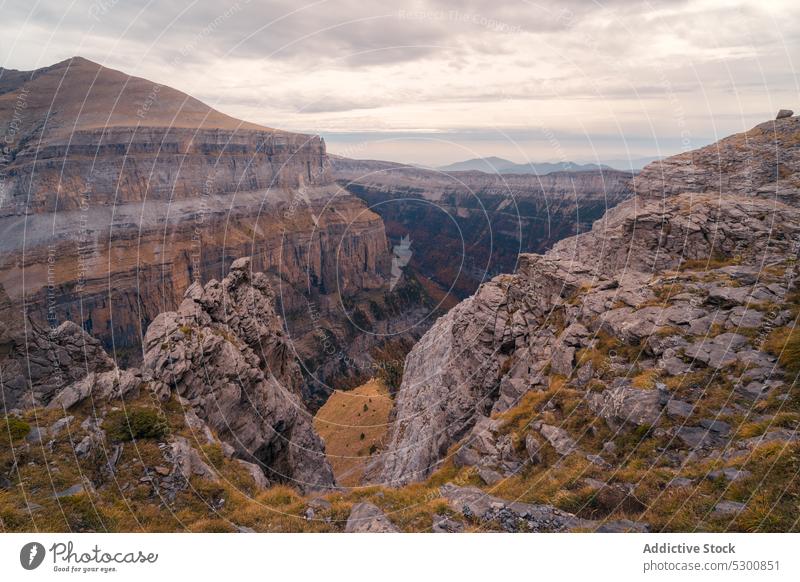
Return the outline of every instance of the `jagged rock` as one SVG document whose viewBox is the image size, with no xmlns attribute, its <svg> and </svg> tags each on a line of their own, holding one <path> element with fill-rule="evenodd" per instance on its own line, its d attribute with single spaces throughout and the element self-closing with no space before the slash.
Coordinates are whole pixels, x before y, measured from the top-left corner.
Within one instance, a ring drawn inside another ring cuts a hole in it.
<svg viewBox="0 0 800 582">
<path fill-rule="evenodd" d="M 534 423 L 533 427 L 538 431 L 556 451 L 560 456 L 566 456 L 576 451 L 578 447 L 575 441 L 566 430 L 555 426 L 539 423 Z"/>
<path fill-rule="evenodd" d="M 668 416 L 673 417 L 686 418 L 690 417 L 695 407 L 691 404 L 671 397 L 667 402 L 666 409 Z"/>
<path fill-rule="evenodd" d="M 67 321 L 52 329 L 42 325 L 35 320 L 11 314 L 11 319 L 6 322 L 6 328 L 0 339 L 0 365 L 3 369 L 2 391 L 6 410 L 47 405 L 56 394 L 64 388 L 82 379 L 88 373 L 113 369 L 114 365 L 98 341 L 73 322 Z M 0 284 L 0 296 L 5 295 L 4 288 Z"/>
<path fill-rule="evenodd" d="M 587 401 L 591 409 L 604 419 L 613 428 L 618 428 L 625 423 L 639 426 L 645 425 L 654 426 L 659 422 L 663 406 L 667 401 L 667 396 L 663 390 L 655 389 L 640 389 L 632 387 L 624 380 L 618 380 L 613 387 L 607 389 L 601 393 L 593 393 L 589 395 Z"/>
<path fill-rule="evenodd" d="M 485 483 L 492 485 L 500 481 L 504 476 L 508 476 L 519 470 L 522 464 L 522 460 L 517 453 L 510 435 L 499 435 L 497 431 L 501 427 L 499 422 L 486 417 L 482 417 L 476 423 L 469 435 L 464 439 L 464 443 L 457 452 L 454 459 L 457 466 L 478 466 L 478 473 Z"/>
<path fill-rule="evenodd" d="M 463 514 L 466 518 L 486 522 L 498 522 L 503 530 L 508 532 L 519 531 L 565 531 L 577 528 L 590 527 L 593 523 L 548 505 L 537 505 L 518 502 L 510 502 L 489 495 L 474 487 L 460 487 L 448 482 L 440 488 L 440 493 L 448 502 L 452 509 Z"/>
<path fill-rule="evenodd" d="M 222 441 L 233 447 L 237 456 L 265 468 L 269 480 L 291 483 L 306 491 L 329 487 L 334 484 L 333 473 L 324 454 L 324 445 L 312 426 L 310 415 L 298 397 L 301 380 L 300 373 L 273 305 L 274 294 L 265 275 L 250 272 L 250 260 L 245 258 L 234 261 L 229 275 L 221 282 L 211 281 L 201 291 L 198 285 L 192 287 L 177 312 L 162 313 L 153 322 L 146 333 L 144 366 L 154 379 L 167 385 L 183 399 L 194 414 L 215 431 Z"/>
<path fill-rule="evenodd" d="M 602 331 L 628 347 L 642 346 L 637 362 L 610 352 L 601 370 L 583 363 L 568 385 L 586 389 L 595 378 L 612 385 L 600 394 L 588 393 L 586 401 L 614 423 L 656 424 L 667 400 L 662 390 L 640 390 L 614 383 L 616 377 L 627 376 L 634 367 L 653 368 L 664 375 L 679 376 L 692 372 L 693 365 L 719 368 L 738 363 L 753 369 L 770 369 L 766 354 L 750 346 L 748 338 L 734 330 L 763 325 L 763 315 L 752 310 L 752 302 L 776 303 L 785 291 L 785 283 L 764 280 L 763 264 L 779 265 L 795 252 L 791 242 L 800 238 L 800 214 L 791 180 L 800 175 L 800 162 L 794 148 L 800 132 L 800 122 L 794 117 L 757 126 L 745 136 L 732 136 L 712 146 L 654 163 L 635 178 L 636 198 L 614 207 L 589 231 L 559 242 L 544 255 L 521 255 L 515 274 L 498 276 L 438 320 L 407 357 L 403 381 L 396 399 L 396 419 L 383 458 L 382 478 L 391 485 L 423 479 L 433 471 L 452 445 L 465 439 L 479 418 L 508 409 L 522 398 L 526 390 L 547 389 L 550 375 L 572 375 L 576 351 L 594 346 L 594 334 Z M 714 432 L 706 439 L 703 427 L 688 427 L 675 436 L 688 446 L 717 446 L 722 438 Z M 775 149 L 781 150 L 782 178 L 775 182 Z M 711 338 L 712 327 L 719 325 L 728 330 Z M 669 414 L 685 411 L 673 402 Z"/>
<path fill-rule="evenodd" d="M 456 533 L 463 532 L 464 528 L 464 524 L 446 515 L 437 514 L 433 516 L 432 533 Z"/>
<path fill-rule="evenodd" d="M 350 533 L 393 533 L 398 531 L 381 510 L 376 506 L 370 503 L 363 502 L 355 504 L 352 508 L 345 527 L 345 532 Z"/>
<path fill-rule="evenodd" d="M 555 374 L 563 376 L 571 376 L 573 369 L 573 364 L 576 348 L 568 346 L 559 346 L 553 349 L 551 360 L 551 371 Z"/>
<path fill-rule="evenodd" d="M 794 114 L 792 110 L 784 109 L 780 109 L 777 114 L 776 116 L 776 120 L 792 117 Z"/>
<path fill-rule="evenodd" d="M 530 461 L 534 464 L 538 464 L 542 461 L 541 454 L 541 444 L 532 433 L 526 434 L 525 443 L 525 449 L 528 455 Z"/>
<path fill-rule="evenodd" d="M 733 333 L 723 333 L 709 340 L 703 339 L 685 348 L 684 352 L 686 356 L 704 363 L 713 368 L 719 368 L 733 364 L 737 361 L 737 352 L 743 349 L 748 343 L 747 338 L 741 335 Z"/>
<path fill-rule="evenodd" d="M 174 437 L 170 447 L 170 459 L 173 463 L 184 479 L 188 480 L 195 476 L 218 482 L 219 478 L 215 471 L 204 461 L 196 449 L 192 447 L 188 440 L 182 437 Z"/>
</svg>

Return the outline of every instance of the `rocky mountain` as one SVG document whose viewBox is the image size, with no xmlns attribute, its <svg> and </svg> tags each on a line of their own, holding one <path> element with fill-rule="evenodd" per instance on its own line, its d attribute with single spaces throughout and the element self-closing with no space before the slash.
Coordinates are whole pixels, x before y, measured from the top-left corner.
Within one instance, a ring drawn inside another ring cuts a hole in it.
<svg viewBox="0 0 800 582">
<path fill-rule="evenodd" d="M 752 174 L 752 190 L 738 190 L 738 164 L 699 164 L 690 184 L 679 159 L 662 163 L 675 173 L 646 170 L 648 187 L 612 209 L 587 232 L 561 241 L 545 254 L 522 254 L 516 273 L 497 276 L 438 320 L 409 353 L 398 392 L 353 391 L 354 402 L 312 421 L 298 394 L 302 379 L 277 308 L 280 291 L 269 274 L 254 272 L 251 259 L 236 260 L 225 278 L 190 285 L 178 307 L 155 318 L 145 333 L 143 365 L 121 370 L 83 329 L 69 322 L 47 329 L 23 317 L 5 320 L 0 337 L 0 369 L 5 401 L 17 403 L 1 420 L 10 446 L 0 448 L 0 527 L 5 531 L 435 531 L 791 531 L 797 528 L 800 337 L 796 326 L 800 305 L 797 271 L 800 231 L 796 165 L 800 118 L 791 117 L 763 124 L 747 133 L 753 161 L 790 170 Z M 382 451 L 382 436 L 369 433 L 377 451 L 365 461 L 348 459 L 339 470 L 357 466 L 374 485 L 337 490 L 323 444 L 314 428 L 369 411 L 362 434 L 391 406 L 391 431 Z M 720 142 L 719 151 L 740 155 L 741 135 Z M 11 299 L 0 295 L 0 306 L 8 310 Z M 714 190 L 717 183 L 730 184 L 731 191 Z M 381 411 L 370 409 L 380 395 Z"/>
<path fill-rule="evenodd" d="M 614 171 L 555 172 L 544 176 L 487 174 L 482 172 L 440 172 L 392 164 L 335 158 L 332 162 L 332 173 L 340 185 L 362 200 L 383 219 L 392 245 L 401 245 L 404 239 L 410 241 L 410 268 L 442 293 L 448 293 L 457 298 L 465 298 L 474 293 L 480 283 L 498 274 L 515 270 L 520 252 L 544 252 L 557 241 L 585 230 L 608 210 L 631 195 L 630 182 L 631 174 Z"/>
<path fill-rule="evenodd" d="M 597 164 L 580 164 L 573 162 L 561 162 L 517 163 L 498 157 L 488 157 L 486 158 L 476 158 L 439 167 L 438 171 L 447 172 L 478 171 L 495 174 L 529 174 L 544 175 L 554 172 L 575 172 L 594 171 L 602 169 L 609 170 L 608 166 Z"/>
<path fill-rule="evenodd" d="M 0 70 L 0 129 L 9 141 L 0 165 L 0 285 L 9 299 L 1 316 L 5 321 L 24 304 L 41 325 L 73 321 L 98 339 L 122 365 L 141 363 L 144 331 L 159 313 L 177 309 L 190 285 L 224 277 L 235 258 L 252 256 L 254 270 L 270 275 L 305 371 L 307 399 L 319 404 L 331 379 L 352 368 L 341 363 L 354 358 L 365 368 L 373 363 L 371 352 L 393 329 L 409 327 L 395 311 L 417 292 L 402 285 L 389 293 L 391 259 L 381 218 L 331 182 L 324 140 L 316 136 L 284 132 L 231 118 L 179 91 L 77 57 L 37 71 Z M 376 333 L 354 340 L 360 331 L 354 321 L 373 327 Z M 372 301 L 377 307 L 354 315 L 352 306 Z"/>
<path fill-rule="evenodd" d="M 161 471 L 163 478 L 183 474 L 183 481 L 166 480 L 172 496 L 195 474 L 219 480 L 218 472 L 209 467 L 203 447 L 211 444 L 248 473 L 262 489 L 272 483 L 290 483 L 302 491 L 322 490 L 334 486 L 334 477 L 324 453 L 324 445 L 312 425 L 311 416 L 300 398 L 302 375 L 278 314 L 274 310 L 275 293 L 264 273 L 252 273 L 250 258 L 234 261 L 230 274 L 221 281 L 212 280 L 203 287 L 196 283 L 190 287 L 177 311 L 161 313 L 150 326 L 145 337 L 145 354 L 142 368 L 118 369 L 94 339 L 70 321 L 52 331 L 25 324 L 25 332 L 11 336 L 0 364 L 4 378 L 16 372 L 22 382 L 3 382 L 3 398 L 9 411 L 13 402 L 17 411 L 38 407 L 64 412 L 57 429 L 37 429 L 36 439 L 42 440 L 70 426 L 76 451 L 96 475 L 96 459 L 110 442 L 115 445 L 139 438 L 160 438 L 162 457 L 154 460 L 158 467 L 172 465 L 176 468 Z M 95 489 L 113 485 L 100 478 L 95 482 L 80 485 Z M 19 350 L 19 343 L 36 348 L 32 357 Z M 36 374 L 25 371 L 26 364 L 36 364 Z"/>
<path fill-rule="evenodd" d="M 377 481 L 397 486 L 423 480 L 448 466 L 462 467 L 489 491 L 513 491 L 526 498 L 569 466 L 580 513 L 594 509 L 649 517 L 667 528 L 670 519 L 689 520 L 696 527 L 763 527 L 762 503 L 772 503 L 777 522 L 790 513 L 798 489 L 790 467 L 796 467 L 800 410 L 798 387 L 800 336 L 796 326 L 800 306 L 796 271 L 800 241 L 799 199 L 800 117 L 791 117 L 768 122 L 709 147 L 652 164 L 635 178 L 636 196 L 609 211 L 590 231 L 560 242 L 544 255 L 524 254 L 515 273 L 494 278 L 436 322 L 409 354 L 393 414 L 394 423 Z M 673 504 L 676 496 L 691 490 L 690 519 Z M 763 474 L 771 462 L 782 469 Z"/>
</svg>

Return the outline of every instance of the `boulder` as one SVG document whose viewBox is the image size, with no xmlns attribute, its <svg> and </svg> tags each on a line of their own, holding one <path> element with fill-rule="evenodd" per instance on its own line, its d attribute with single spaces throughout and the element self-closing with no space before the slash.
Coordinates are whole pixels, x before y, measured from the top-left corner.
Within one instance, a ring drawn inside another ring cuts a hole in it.
<svg viewBox="0 0 800 582">
<path fill-rule="evenodd" d="M 617 380 L 613 386 L 600 393 L 592 393 L 588 395 L 587 402 L 590 408 L 605 420 L 614 430 L 625 424 L 640 426 L 646 425 L 653 426 L 659 422 L 662 410 L 668 398 L 665 392 L 657 388 L 651 389 L 641 389 L 632 387 L 626 380 Z"/>
<path fill-rule="evenodd" d="M 399 531 L 378 507 L 370 503 L 363 502 L 353 505 L 345 527 L 345 532 L 350 533 L 392 533 Z"/>
</svg>

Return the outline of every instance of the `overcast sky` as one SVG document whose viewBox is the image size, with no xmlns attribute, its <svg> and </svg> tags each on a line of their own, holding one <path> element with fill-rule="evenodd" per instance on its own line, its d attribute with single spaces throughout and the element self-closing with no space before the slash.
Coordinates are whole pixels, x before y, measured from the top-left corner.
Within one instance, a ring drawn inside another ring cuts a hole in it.
<svg viewBox="0 0 800 582">
<path fill-rule="evenodd" d="M 7 68 L 34 69 L 77 55 L 180 89 L 229 114 L 268 126 L 323 134 L 332 152 L 359 158 L 376 158 L 435 165 L 478 156 L 498 155 L 517 161 L 601 161 L 671 154 L 705 144 L 773 117 L 780 106 L 800 111 L 800 91 L 795 67 L 800 59 L 800 2 L 715 0 L 639 1 L 424 0 L 417 2 L 369 2 L 365 0 L 254 0 L 238 2 L 154 0 L 36 1 L 0 1 L 0 64 Z"/>
</svg>

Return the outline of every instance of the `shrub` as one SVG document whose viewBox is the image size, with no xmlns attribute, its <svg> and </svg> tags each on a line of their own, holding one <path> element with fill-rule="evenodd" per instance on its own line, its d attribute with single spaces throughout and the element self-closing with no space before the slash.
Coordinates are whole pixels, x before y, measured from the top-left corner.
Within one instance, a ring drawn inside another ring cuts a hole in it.
<svg viewBox="0 0 800 582">
<path fill-rule="evenodd" d="M 12 441 L 18 440 L 27 436 L 31 429 L 30 425 L 25 421 L 19 418 L 13 416 L 9 416 L 4 419 L 7 430 L 11 440 Z"/>
<path fill-rule="evenodd" d="M 165 420 L 160 416 L 158 411 L 147 408 L 133 408 L 125 411 L 115 411 L 109 414 L 103 423 L 103 427 L 113 441 L 130 441 L 134 439 L 152 438 L 157 439 L 165 436 L 168 432 L 168 426 Z"/>
</svg>

